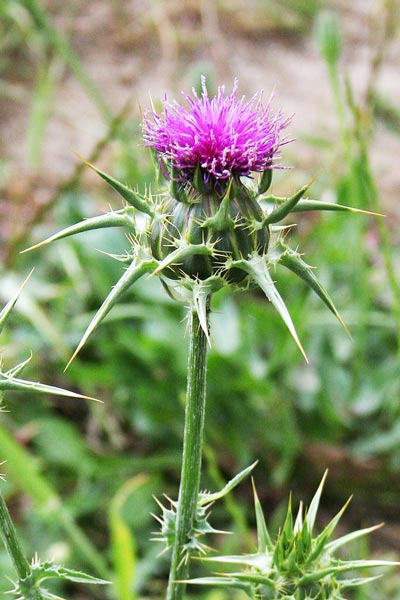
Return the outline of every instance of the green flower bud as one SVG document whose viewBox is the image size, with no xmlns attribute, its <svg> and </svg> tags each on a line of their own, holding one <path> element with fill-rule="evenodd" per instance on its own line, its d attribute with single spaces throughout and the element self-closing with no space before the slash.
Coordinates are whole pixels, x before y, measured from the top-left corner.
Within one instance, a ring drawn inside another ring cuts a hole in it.
<svg viewBox="0 0 400 600">
<path fill-rule="evenodd" d="M 191 202 L 178 201 L 170 195 L 164 202 L 162 208 L 162 217 L 153 221 L 150 239 L 153 257 L 163 261 L 179 244 L 183 239 L 186 243 L 195 245 L 204 244 L 213 248 L 210 256 L 195 254 L 184 259 L 182 263 L 171 266 L 163 272 L 172 279 L 178 279 L 184 274 L 192 278 L 205 279 L 213 275 L 224 275 L 231 282 L 238 282 L 246 276 L 242 270 L 236 269 L 226 270 L 226 261 L 245 259 L 254 252 L 264 255 L 267 251 L 270 237 L 270 230 L 268 225 L 256 227 L 255 224 L 260 225 L 263 219 L 263 213 L 260 206 L 244 185 L 237 181 L 229 186 L 224 196 L 214 193 L 200 194 L 192 187 L 187 195 Z"/>
</svg>

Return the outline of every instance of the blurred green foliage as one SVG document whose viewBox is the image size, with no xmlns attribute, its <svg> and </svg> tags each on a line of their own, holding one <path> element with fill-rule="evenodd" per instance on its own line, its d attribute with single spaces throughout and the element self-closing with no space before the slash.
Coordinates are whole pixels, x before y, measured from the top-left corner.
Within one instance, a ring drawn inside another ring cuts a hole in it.
<svg viewBox="0 0 400 600">
<path fill-rule="evenodd" d="M 122 254 L 128 245 L 122 231 L 111 230 L 78 236 L 30 254 L 13 255 L 12 268 L 1 270 L 0 303 L 6 303 L 33 265 L 36 269 L 17 304 L 1 340 L 3 360 L 13 365 L 34 351 L 34 358 L 25 370 L 26 379 L 40 380 L 102 399 L 102 405 L 69 399 L 43 399 L 39 395 L 6 397 L 8 412 L 0 413 L 0 461 L 7 459 L 5 493 L 29 556 L 37 551 L 43 559 L 56 557 L 78 568 L 82 559 L 75 538 L 67 535 L 61 519 L 57 519 L 13 471 L 13 462 L 2 444 L 2 430 L 11 433 L 28 454 L 46 484 L 60 496 L 64 508 L 120 577 L 112 592 L 96 590 L 91 597 L 124 600 L 130 592 L 117 547 L 123 543 L 135 575 L 135 594 L 161 597 L 168 563 L 155 555 L 162 550 L 149 540 L 156 525 L 150 514 L 157 510 L 151 494 L 175 496 L 178 485 L 186 373 L 185 312 L 165 294 L 157 279 L 143 279 L 112 312 L 65 374 L 63 369 L 92 315 L 119 277 L 124 266 L 96 250 Z M 269 507 L 272 522 L 278 521 L 287 489 L 313 489 L 324 468 L 331 467 L 332 477 L 326 491 L 331 503 L 340 505 L 350 492 L 355 493 L 355 507 L 349 515 L 357 524 L 373 524 L 383 519 L 400 527 L 397 486 L 400 480 L 400 347 L 399 294 L 392 276 L 400 260 L 398 248 L 393 248 L 390 218 L 378 222 L 376 217 L 329 215 L 302 217 L 297 233 L 309 263 L 314 264 L 354 337 L 350 340 L 322 304 L 285 270 L 276 273 L 279 288 L 287 303 L 311 363 L 306 365 L 286 330 L 263 297 L 253 293 L 234 295 L 221 293 L 215 298 L 208 372 L 208 398 L 204 487 L 213 490 L 241 469 L 258 459 L 255 476 L 259 493 Z M 338 117 L 339 144 L 347 150 L 339 168 L 322 174 L 311 190 L 314 196 L 334 198 L 342 203 L 378 212 L 379 202 L 368 159 L 368 139 L 378 118 L 399 124 L 396 110 L 373 94 L 375 114 L 367 114 L 372 106 L 356 107 L 341 80 L 338 38 L 324 21 L 326 36 L 322 41 Z M 52 47 L 51 60 L 44 63 L 43 34 L 25 9 L 36 2 L 0 2 L 3 56 L 0 77 L 11 67 L 6 57 L 26 52 L 26 44 L 37 49 L 37 83 L 30 107 L 29 146 L 33 167 L 40 152 L 40 143 L 61 64 L 76 64 L 65 43 L 53 34 L 44 39 Z M 115 209 L 121 206 L 106 187 L 94 192 L 79 184 L 79 176 L 57 195 L 51 223 L 42 218 L 23 242 L 28 245 L 86 217 L 96 215 L 105 197 Z M 142 189 L 152 178 L 152 167 L 139 143 L 139 123 L 129 119 L 112 132 L 114 161 L 106 170 Z M 211 541 L 225 554 L 249 549 L 252 509 L 250 487 L 243 484 L 225 504 L 215 508 L 213 525 L 223 529 L 232 527 L 239 535 Z M 354 595 L 355 600 L 400 599 L 399 577 L 394 575 Z M 285 1 L 282 5 L 310 23 L 318 11 L 319 3 Z M 0 551 L 0 593 L 10 588 L 2 573 L 11 573 L 5 553 Z M 337 141 L 323 140 L 324 150 L 334 162 Z M 209 600 L 228 598 L 223 592 L 200 592 Z M 361 110 L 370 118 L 364 130 L 358 118 Z M 78 66 L 75 75 L 87 86 L 86 73 Z M 110 117 L 89 83 L 88 91 Z M 258 2 L 262 10 L 279 3 Z M 74 599 L 75 588 L 63 592 Z M 228 597 L 242 598 L 236 591 Z"/>
</svg>

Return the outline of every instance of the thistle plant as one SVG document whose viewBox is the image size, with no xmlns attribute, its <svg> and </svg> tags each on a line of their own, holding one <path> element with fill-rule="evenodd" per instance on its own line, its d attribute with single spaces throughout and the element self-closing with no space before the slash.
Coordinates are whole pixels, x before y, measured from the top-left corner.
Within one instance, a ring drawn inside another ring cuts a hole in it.
<svg viewBox="0 0 400 600">
<path fill-rule="evenodd" d="M 155 164 L 157 188 L 149 187 L 143 192 L 132 188 L 88 163 L 125 201 L 123 208 L 72 225 L 31 248 L 35 248 L 74 234 L 109 227 L 126 227 L 130 246 L 125 254 L 111 256 L 125 265 L 124 272 L 93 317 L 71 359 L 75 358 L 90 336 L 126 291 L 144 276 L 158 276 L 170 296 L 188 307 L 189 349 L 182 467 L 178 499 L 169 501 L 169 507 L 162 506 L 160 539 L 173 551 L 166 599 L 177 600 L 183 597 L 192 557 L 205 552 L 207 548 L 200 537 L 214 530 L 208 521 L 209 505 L 229 491 L 249 470 L 242 472 L 218 494 L 200 492 L 202 445 L 205 413 L 207 348 L 210 344 L 209 317 L 213 295 L 223 288 L 236 290 L 261 289 L 280 315 L 303 355 L 307 359 L 288 310 L 275 284 L 276 267 L 282 266 L 300 278 L 317 294 L 339 321 L 346 328 L 333 302 L 312 268 L 304 261 L 298 250 L 290 247 L 287 234 L 293 226 L 283 223 L 290 213 L 313 211 L 365 212 L 351 207 L 306 198 L 312 180 L 287 198 L 270 194 L 273 170 L 282 168 L 281 149 L 291 140 L 283 135 L 290 121 L 279 112 L 273 113 L 271 98 L 264 107 L 261 94 L 247 100 L 237 96 L 237 81 L 228 95 L 221 86 L 215 97 L 210 98 L 203 78 L 201 95 L 184 95 L 184 105 L 164 99 L 162 115 L 154 109 L 145 113 L 143 124 L 144 145 L 150 148 Z M 310 542 L 310 518 L 300 525 L 300 516 L 293 534 L 301 530 Z"/>
</svg>

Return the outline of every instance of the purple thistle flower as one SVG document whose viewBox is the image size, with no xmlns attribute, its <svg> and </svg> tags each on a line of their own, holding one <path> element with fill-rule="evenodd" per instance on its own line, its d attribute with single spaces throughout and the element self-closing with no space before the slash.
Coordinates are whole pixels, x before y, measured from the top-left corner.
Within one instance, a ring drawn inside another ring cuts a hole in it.
<svg viewBox="0 0 400 600">
<path fill-rule="evenodd" d="M 225 86 L 219 87 L 216 96 L 210 99 L 207 92 L 205 78 L 202 77 L 202 97 L 199 97 L 193 89 L 193 96 L 185 95 L 188 107 L 181 106 L 177 101 L 171 102 L 164 98 L 164 112 L 162 116 L 150 111 L 144 115 L 143 134 L 145 145 L 154 148 L 160 159 L 164 158 L 170 166 L 181 171 L 183 179 L 190 179 L 198 166 L 202 169 L 205 182 L 211 179 L 225 180 L 232 176 L 249 176 L 251 172 L 262 172 L 275 167 L 274 163 L 280 156 L 279 149 L 282 144 L 288 142 L 281 139 L 281 132 L 287 125 L 290 119 L 284 119 L 280 111 L 273 116 L 270 109 L 271 98 L 263 109 L 260 94 L 255 94 L 247 103 L 244 96 L 238 100 L 236 96 L 238 84 L 236 79 L 230 95 L 225 95 Z"/>
</svg>

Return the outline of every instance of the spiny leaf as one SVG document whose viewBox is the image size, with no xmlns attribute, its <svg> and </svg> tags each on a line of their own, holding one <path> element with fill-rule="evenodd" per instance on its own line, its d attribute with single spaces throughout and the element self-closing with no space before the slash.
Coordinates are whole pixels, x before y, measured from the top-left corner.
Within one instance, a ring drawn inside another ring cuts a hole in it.
<svg viewBox="0 0 400 600">
<path fill-rule="evenodd" d="M 252 481 L 254 499 L 256 519 L 257 534 L 258 546 L 258 551 L 261 555 L 267 552 L 267 551 L 271 552 L 273 550 L 274 546 L 270 537 L 262 509 L 261 504 L 258 497 L 255 486 L 254 481 Z"/>
<path fill-rule="evenodd" d="M 263 171 L 259 182 L 257 191 L 259 195 L 261 195 L 267 192 L 271 185 L 272 180 L 273 170 L 272 168 Z"/>
<path fill-rule="evenodd" d="M 22 251 L 21 254 L 32 250 L 37 249 L 57 240 L 80 233 L 103 228 L 127 226 L 131 229 L 134 229 L 133 218 L 133 210 L 130 206 L 125 208 L 98 216 L 90 218 L 68 227 L 40 242 Z"/>
<path fill-rule="evenodd" d="M 66 370 L 84 345 L 91 334 L 97 327 L 105 317 L 114 305 L 127 290 L 141 277 L 145 274 L 153 270 L 157 264 L 156 260 L 149 259 L 137 264 L 134 262 L 127 268 L 123 275 L 108 295 L 88 326 L 79 344 L 67 365 Z"/>
<path fill-rule="evenodd" d="M 294 540 L 294 524 L 293 520 L 292 499 L 292 495 L 290 492 L 288 503 L 288 507 L 285 519 L 284 524 L 280 533 L 278 537 L 282 539 L 282 541 L 287 543 Z"/>
<path fill-rule="evenodd" d="M 204 220 L 201 226 L 205 228 L 209 228 L 216 232 L 221 232 L 229 230 L 233 230 L 235 227 L 235 222 L 232 218 L 229 213 L 231 201 L 231 193 L 233 181 L 231 178 L 226 192 L 220 203 L 220 205 L 216 213 Z"/>
<path fill-rule="evenodd" d="M 239 572 L 232 574 L 238 581 L 243 581 L 254 584 L 260 585 L 264 585 L 273 589 L 276 589 L 276 581 L 272 579 L 266 575 L 248 572 L 246 573 Z M 225 576 L 229 576 L 230 574 L 225 574 Z"/>
<path fill-rule="evenodd" d="M 335 553 L 337 549 L 358 538 L 368 534 L 380 528 L 384 525 L 382 523 L 371 527 L 358 530 L 342 536 L 330 542 L 325 545 L 325 550 L 331 553 Z"/>
<path fill-rule="evenodd" d="M 254 281 L 264 292 L 267 297 L 271 302 L 282 318 L 306 361 L 309 362 L 299 339 L 292 320 L 284 302 L 274 284 L 265 261 L 265 258 L 258 255 L 253 255 L 250 259 L 246 260 L 232 261 L 229 267 L 237 267 L 248 273 Z"/>
<path fill-rule="evenodd" d="M 266 568 L 270 566 L 268 559 L 266 554 L 256 553 L 258 554 L 231 555 L 221 556 L 215 556 L 201 557 L 197 560 L 201 560 L 203 562 L 213 562 L 231 564 L 235 564 L 244 565 L 247 567 L 253 567 L 261 571 Z"/>
<path fill-rule="evenodd" d="M 207 187 L 204 181 L 204 175 L 201 168 L 199 163 L 198 163 L 195 170 L 193 180 L 193 185 L 198 192 L 202 194 L 206 193 L 207 191 Z"/>
<path fill-rule="evenodd" d="M 294 524 L 293 530 L 294 534 L 295 535 L 301 532 L 303 528 L 304 524 L 303 519 L 303 504 L 301 501 L 299 507 L 297 514 Z"/>
<path fill-rule="evenodd" d="M 388 566 L 398 566 L 400 563 L 392 561 L 378 560 L 370 559 L 372 560 L 354 560 L 333 565 L 320 570 L 308 573 L 300 578 L 297 585 L 302 586 L 307 585 L 318 581 L 329 575 L 358 569 L 383 567 Z"/>
<path fill-rule="evenodd" d="M 5 373 L 0 373 L 0 391 L 26 391 L 37 392 L 56 395 L 91 400 L 99 402 L 101 401 L 95 398 L 94 398 L 53 386 L 39 383 L 40 382 L 32 382 L 13 377 L 7 377 Z"/>
<path fill-rule="evenodd" d="M 86 165 L 93 170 L 116 191 L 132 206 L 141 212 L 151 216 L 155 215 L 153 209 L 147 201 L 139 194 L 126 185 L 96 167 L 95 166 L 78 155 L 78 156 L 83 162 Z"/>
<path fill-rule="evenodd" d="M 49 562 L 37 563 L 32 569 L 32 574 L 36 582 L 39 583 L 47 579 L 61 579 L 79 583 L 98 584 L 104 585 L 105 584 L 109 584 L 110 582 L 87 574 L 83 572 L 57 565 L 55 565 Z"/>
<path fill-rule="evenodd" d="M 208 287 L 204 285 L 198 284 L 193 289 L 193 302 L 196 313 L 197 313 L 200 325 L 206 337 L 209 347 L 211 344 L 209 330 L 208 316 L 209 310 L 208 306 L 210 301 L 210 293 Z"/>
<path fill-rule="evenodd" d="M 327 525 L 321 533 L 316 538 L 313 552 L 311 552 L 308 558 L 307 562 L 311 563 L 317 557 L 325 551 L 327 542 L 332 535 L 343 514 L 347 508 L 351 500 L 351 496 L 341 509 L 335 516 Z"/>
<path fill-rule="evenodd" d="M 186 258 L 196 255 L 206 255 L 208 256 L 212 254 L 212 249 L 208 246 L 204 244 L 184 244 L 173 251 L 163 260 L 159 262 L 157 267 L 151 274 L 151 276 L 155 275 L 174 264 L 179 264 Z"/>
<path fill-rule="evenodd" d="M 335 203 L 320 201 L 309 199 L 301 199 L 291 212 L 297 213 L 295 212 L 322 211 L 326 211 L 345 212 L 356 213 L 375 216 L 379 216 L 383 217 L 386 216 L 380 213 L 373 212 Z"/>
<path fill-rule="evenodd" d="M 20 287 L 17 291 L 0 312 L 0 334 L 4 327 L 5 322 L 18 299 L 24 287 L 28 281 L 32 274 L 34 269 L 32 269 Z"/>
<path fill-rule="evenodd" d="M 321 496 L 328 472 L 328 470 L 326 470 L 323 476 L 319 486 L 310 504 L 306 514 L 305 520 L 307 521 L 309 532 L 311 533 L 313 529 L 315 522 Z"/>
<path fill-rule="evenodd" d="M 192 287 L 192 295 L 194 307 L 197 313 L 201 327 L 206 336 L 209 345 L 211 346 L 207 316 L 207 304 L 211 295 L 225 286 L 226 282 L 223 278 L 216 276 L 212 276 L 205 280 L 194 281 Z"/>
<path fill-rule="evenodd" d="M 346 590 L 349 589 L 370 583 L 382 577 L 381 573 L 380 575 L 373 576 L 369 577 L 363 577 L 351 579 L 343 579 L 341 582 L 341 586 L 342 590 Z"/>
<path fill-rule="evenodd" d="M 10 369 L 6 372 L 4 374 L 5 377 L 11 378 L 15 377 L 21 373 L 25 366 L 29 363 L 32 358 L 32 352 L 31 355 L 26 359 L 14 367 Z M 0 371 L 1 373 L 1 368 Z"/>
<path fill-rule="evenodd" d="M 249 584 L 245 582 L 241 582 L 232 577 L 226 576 L 214 577 L 209 577 L 190 579 L 181 583 L 187 583 L 197 585 L 210 585 L 220 587 L 232 587 L 243 590 L 249 593 Z"/>
<path fill-rule="evenodd" d="M 185 187 L 185 182 L 182 177 L 178 168 L 172 165 L 170 172 L 170 185 L 169 189 L 170 193 L 173 197 L 175 199 L 179 202 L 188 202 L 188 197 L 187 190 Z"/>
<path fill-rule="evenodd" d="M 318 295 L 335 316 L 338 320 L 348 335 L 351 337 L 350 333 L 342 318 L 341 317 L 327 291 L 315 274 L 312 268 L 302 259 L 300 255 L 282 243 L 280 245 L 284 248 L 284 252 L 281 255 L 278 262 L 297 275 Z"/>
<path fill-rule="evenodd" d="M 292 196 L 286 199 L 283 203 L 279 205 L 269 214 L 265 220 L 266 223 L 269 224 L 277 223 L 286 217 L 294 208 L 299 202 L 305 193 L 314 182 L 315 178 L 313 178 L 305 185 Z M 265 200 L 276 200 L 274 196 L 268 198 Z"/>
<path fill-rule="evenodd" d="M 212 493 L 204 492 L 199 494 L 198 506 L 202 506 L 207 505 L 216 501 L 224 497 L 231 491 L 253 470 L 256 465 L 258 461 L 256 461 L 251 465 L 244 469 L 234 477 L 218 492 Z"/>
</svg>

